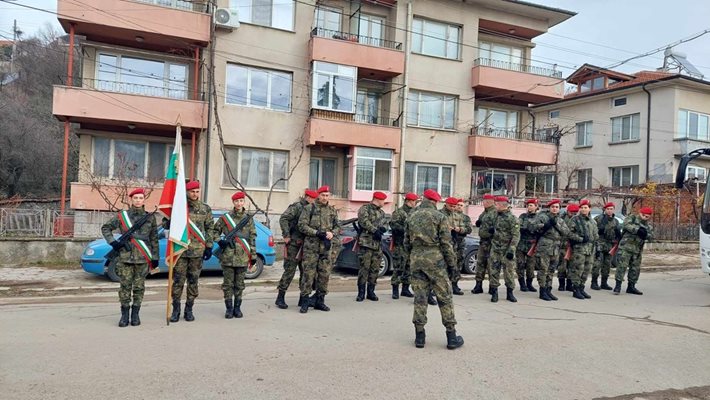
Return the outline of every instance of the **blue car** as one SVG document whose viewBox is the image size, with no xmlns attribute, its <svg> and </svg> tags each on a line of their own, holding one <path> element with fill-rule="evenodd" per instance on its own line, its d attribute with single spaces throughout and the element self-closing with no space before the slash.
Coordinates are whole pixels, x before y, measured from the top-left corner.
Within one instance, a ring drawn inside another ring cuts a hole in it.
<svg viewBox="0 0 710 400">
<path fill-rule="evenodd" d="M 107 260 L 103 257 L 111 250 L 111 246 L 102 238 L 93 241 L 88 244 L 82 252 L 81 261 L 82 268 L 87 272 L 107 276 L 114 282 L 118 282 L 119 278 L 116 272 L 116 260 L 106 265 Z M 254 221 L 257 233 L 256 244 L 256 249 L 258 258 L 257 262 L 246 271 L 246 279 L 253 279 L 258 277 L 262 272 L 265 265 L 273 265 L 275 261 L 274 239 L 271 231 L 258 221 Z M 160 271 L 167 272 L 167 266 L 165 262 L 166 242 L 167 244 L 166 231 L 162 228 L 158 229 L 160 259 L 159 264 Z M 203 263 L 203 271 L 216 271 L 221 270 L 219 261 L 216 257 L 212 257 Z M 213 216 L 218 219 L 224 212 L 214 212 Z M 120 235 L 114 233 L 114 237 L 118 238 Z M 214 243 L 215 249 L 218 244 Z"/>
</svg>

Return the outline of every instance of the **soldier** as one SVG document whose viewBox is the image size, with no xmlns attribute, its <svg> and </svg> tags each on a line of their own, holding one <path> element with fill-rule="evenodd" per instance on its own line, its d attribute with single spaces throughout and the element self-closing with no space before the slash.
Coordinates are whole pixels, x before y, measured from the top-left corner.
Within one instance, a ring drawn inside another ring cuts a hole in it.
<svg viewBox="0 0 710 400">
<path fill-rule="evenodd" d="M 465 206 L 464 198 L 458 199 L 458 200 L 456 207 L 456 213 L 460 215 L 459 223 L 460 221 L 459 229 L 457 232 L 456 238 L 453 242 L 454 248 L 457 254 L 458 264 L 455 271 L 456 275 L 456 285 L 453 293 L 457 295 L 462 295 L 465 293 L 457 286 L 461 276 L 461 272 L 464 266 L 467 261 L 465 257 L 466 247 L 466 237 L 473 231 L 471 219 L 468 214 L 464 212 Z M 453 231 L 452 233 L 452 239 L 453 237 Z"/>
<path fill-rule="evenodd" d="M 598 238 L 598 230 L 595 222 L 590 216 L 590 202 L 585 199 L 579 202 L 580 211 L 579 214 L 573 217 L 570 222 L 570 232 L 569 237 L 572 244 L 572 258 L 568 267 L 573 286 L 573 297 L 579 299 L 591 299 L 590 295 L 586 293 L 584 289 L 587 277 L 591 271 L 592 264 L 594 259 L 594 245 Z"/>
<path fill-rule="evenodd" d="M 211 208 L 200 200 L 200 183 L 196 181 L 186 183 L 188 210 L 188 227 L 190 242 L 188 249 L 182 254 L 174 268 L 174 275 L 172 289 L 172 313 L 169 322 L 178 322 L 180 317 L 182 291 L 187 280 L 187 290 L 184 317 L 185 321 L 194 321 L 193 307 L 195 299 L 199 296 L 198 281 L 204 260 L 211 258 L 213 242 L 207 235 L 213 230 L 214 222 Z M 167 226 L 169 229 L 169 220 Z"/>
<path fill-rule="evenodd" d="M 220 264 L 223 271 L 223 281 L 222 288 L 224 295 L 226 309 L 225 318 L 230 319 L 234 317 L 242 319 L 243 315 L 241 310 L 242 294 L 245 287 L 244 281 L 247 268 L 255 264 L 257 259 L 256 248 L 256 230 L 253 219 L 248 214 L 244 207 L 245 201 L 245 193 L 240 191 L 231 196 L 234 208 L 220 217 L 211 233 L 213 240 L 217 240 L 221 251 L 219 255 Z M 243 218 L 249 218 L 247 224 L 237 233 L 237 237 L 230 241 L 225 240 L 222 236 L 231 233 Z"/>
<path fill-rule="evenodd" d="M 573 292 L 573 287 L 571 278 L 568 272 L 568 260 L 564 257 L 566 256 L 568 247 L 571 246 L 567 236 L 561 239 L 559 256 L 560 255 L 558 266 L 558 278 L 559 284 L 558 291 L 566 291 Z M 579 211 L 579 205 L 572 203 L 568 203 L 565 214 L 563 218 L 564 222 L 567 224 L 568 230 L 571 225 L 571 220 Z"/>
<path fill-rule="evenodd" d="M 552 294 L 552 284 L 555 270 L 560 259 L 559 253 L 561 248 L 560 243 L 564 241 L 569 234 L 569 229 L 565 221 L 559 216 L 560 210 L 560 199 L 552 199 L 547 205 L 549 211 L 539 213 L 536 222 L 540 225 L 535 255 L 539 269 L 537 277 L 540 288 L 539 298 L 545 301 L 558 300 L 558 298 Z"/>
<path fill-rule="evenodd" d="M 491 302 L 498 302 L 498 289 L 501 270 L 504 270 L 504 279 L 507 292 L 506 299 L 511 302 L 518 302 L 513 293 L 515 287 L 516 271 L 515 253 L 520 237 L 520 228 L 518 220 L 510 211 L 509 200 L 507 196 L 496 196 L 494 200 L 496 209 L 498 214 L 494 227 L 488 229 L 493 236 L 489 262 L 490 262 L 489 284 L 491 288 Z"/>
<path fill-rule="evenodd" d="M 144 190 L 139 188 L 134 190 L 129 193 L 131 204 L 129 209 L 121 212 L 102 226 L 101 231 L 103 236 L 113 249 L 119 253 L 116 268 L 116 272 L 120 279 L 119 298 L 121 306 L 121 316 L 118 327 L 126 327 L 129 323 L 129 310 L 131 311 L 130 322 L 132 326 L 140 325 L 139 313 L 145 290 L 145 277 L 148 272 L 149 264 L 153 269 L 158 267 L 159 252 L 156 220 L 152 216 L 147 219 L 133 235 L 129 243 L 123 245 L 114 238 L 113 231 L 118 230 L 122 233 L 126 232 L 138 221 L 146 215 L 144 207 L 145 194 Z M 131 294 L 133 302 L 131 307 Z"/>
<path fill-rule="evenodd" d="M 478 229 L 479 241 L 479 248 L 477 254 L 475 273 L 475 277 L 476 283 L 471 292 L 475 294 L 483 293 L 482 284 L 485 277 L 486 273 L 490 274 L 489 265 L 489 261 L 491 246 L 492 234 L 490 229 L 494 227 L 497 216 L 497 212 L 494 203 L 494 196 L 490 194 L 485 194 L 482 201 L 484 210 L 479 216 L 475 224 Z M 493 290 L 489 288 L 489 295 Z"/>
<path fill-rule="evenodd" d="M 413 210 L 419 198 L 415 193 L 406 193 L 404 200 L 404 205 L 395 210 L 392 216 L 390 224 L 392 232 L 392 239 L 394 246 L 394 269 L 391 280 L 392 288 L 392 299 L 398 299 L 400 295 L 399 286 L 401 283 L 401 296 L 406 297 L 412 297 L 414 296 L 409 289 L 410 281 L 410 272 L 409 255 L 404 247 L 404 241 L 406 224 L 406 220 L 408 216 Z"/>
<path fill-rule="evenodd" d="M 328 292 L 328 284 L 332 267 L 332 241 L 340 232 L 337 210 L 329 205 L 330 191 L 329 186 L 322 186 L 317 191 L 318 197 L 314 203 L 305 206 L 299 218 L 298 227 L 301 233 L 305 235 L 303 247 L 303 276 L 300 282 L 300 296 L 299 303 L 301 304 L 300 313 L 307 313 L 309 306 L 309 297 L 313 289 L 314 280 L 316 284 L 316 297 L 314 308 L 323 311 L 330 311 L 329 307 L 324 303 L 324 298 Z"/>
<path fill-rule="evenodd" d="M 308 204 L 312 204 L 318 196 L 317 192 L 307 189 L 300 200 L 291 204 L 281 216 L 279 220 L 286 248 L 284 262 L 284 271 L 278 285 L 278 293 L 275 305 L 281 309 L 287 309 L 288 305 L 285 302 L 285 295 L 294 277 L 297 266 L 299 269 L 299 282 L 302 278 L 303 273 L 301 266 L 300 255 L 302 257 L 303 235 L 298 228 L 298 222 L 301 212 Z"/>
<path fill-rule="evenodd" d="M 518 281 L 522 292 L 537 292 L 533 285 L 533 281 L 535 273 L 537 260 L 535 256 L 528 256 L 527 253 L 537 240 L 538 230 L 543 226 L 538 226 L 537 216 L 538 200 L 534 198 L 526 200 L 527 213 L 519 215 L 520 231 L 520 240 L 517 247 L 517 252 L 516 256 Z"/>
<path fill-rule="evenodd" d="M 358 212 L 358 224 L 360 228 L 358 239 L 358 247 L 359 268 L 357 285 L 358 291 L 356 301 L 361 302 L 365 299 L 365 289 L 367 289 L 367 299 L 373 301 L 379 301 L 375 293 L 375 289 L 383 256 L 381 243 L 383 235 L 387 230 L 384 219 L 385 215 L 382 209 L 387 195 L 378 191 L 373 193 L 373 197 L 370 203 L 363 205 Z"/>
<path fill-rule="evenodd" d="M 604 212 L 594 218 L 598 228 L 599 239 L 596 244 L 596 254 L 594 266 L 592 272 L 592 278 L 591 289 L 596 290 L 610 290 L 613 288 L 608 285 L 608 279 L 610 272 L 612 257 L 608 252 L 619 242 L 621 235 L 621 231 L 619 223 L 614 214 L 615 204 L 610 201 L 604 205 Z M 599 286 L 597 279 L 599 278 L 601 272 L 601 286 Z"/>
<path fill-rule="evenodd" d="M 441 211 L 445 216 L 451 231 L 452 243 L 455 253 L 457 253 L 457 260 L 455 264 L 451 265 L 447 265 L 447 271 L 452 287 L 453 294 L 459 295 L 463 295 L 463 291 L 458 286 L 458 281 L 460 278 L 459 262 L 457 249 L 458 247 L 459 235 L 461 231 L 462 219 L 461 214 L 456 211 L 459 199 L 452 197 L 446 199 L 444 208 Z"/>
<path fill-rule="evenodd" d="M 405 247 L 409 251 L 412 276 L 412 286 L 415 294 L 414 303 L 413 323 L 415 327 L 415 346 L 422 349 L 425 345 L 425 326 L 427 322 L 427 296 L 432 290 L 436 295 L 443 325 L 446 327 L 447 349 L 454 349 L 463 345 L 464 341 L 461 336 L 457 336 L 455 328 L 456 323 L 452 298 L 447 277 L 446 266 L 455 264 L 456 258 L 451 241 L 451 227 L 442 213 L 437 211 L 436 203 L 442 200 L 440 196 L 435 190 L 427 189 L 424 193 L 424 198 L 419 207 L 412 212 L 406 220 Z"/>
<path fill-rule="evenodd" d="M 648 207 L 644 207 L 639 210 L 639 215 L 632 215 L 624 221 L 623 227 L 623 231 L 619 246 L 620 253 L 617 263 L 616 274 L 615 278 L 616 282 L 613 292 L 616 296 L 620 293 L 622 283 L 628 267 L 628 282 L 626 293 L 638 295 L 644 294 L 635 287 L 640 275 L 640 268 L 642 257 L 642 251 L 645 243 L 653 239 L 653 230 L 648 222 L 653 212 L 652 208 Z"/>
</svg>

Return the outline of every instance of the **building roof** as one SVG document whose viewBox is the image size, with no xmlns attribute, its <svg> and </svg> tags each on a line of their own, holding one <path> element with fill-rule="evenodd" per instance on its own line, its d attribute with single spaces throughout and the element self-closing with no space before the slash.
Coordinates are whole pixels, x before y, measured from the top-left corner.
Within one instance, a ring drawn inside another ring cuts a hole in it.
<svg viewBox="0 0 710 400">
<path fill-rule="evenodd" d="M 585 63 L 569 76 L 566 81 L 570 83 L 577 84 L 583 82 L 593 75 L 604 75 L 617 80 L 626 81 L 633 79 L 633 75 L 624 74 L 619 72 Z"/>
</svg>

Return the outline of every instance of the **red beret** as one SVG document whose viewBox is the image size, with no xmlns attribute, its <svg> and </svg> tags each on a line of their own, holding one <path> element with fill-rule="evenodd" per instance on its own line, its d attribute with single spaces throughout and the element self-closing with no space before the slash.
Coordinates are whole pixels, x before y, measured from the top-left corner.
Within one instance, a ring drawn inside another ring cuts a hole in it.
<svg viewBox="0 0 710 400">
<path fill-rule="evenodd" d="M 464 198 L 461 198 L 457 199 L 458 201 L 457 205 L 458 204 L 465 203 L 465 199 Z"/>
<path fill-rule="evenodd" d="M 388 197 L 387 196 L 384 192 L 377 191 L 373 193 L 373 199 L 384 200 Z"/>
<path fill-rule="evenodd" d="M 234 193 L 231 198 L 233 201 L 238 199 L 242 199 L 245 198 L 245 193 L 241 191 Z"/>
<path fill-rule="evenodd" d="M 509 200 L 507 196 L 495 196 L 494 201 L 497 202 L 509 202 Z"/>
<path fill-rule="evenodd" d="M 484 200 L 494 200 L 495 197 L 491 194 L 484 194 L 483 199 Z"/>
<path fill-rule="evenodd" d="M 653 213 L 653 209 L 649 207 L 644 207 L 639 210 L 640 215 L 641 214 L 645 214 L 650 215 Z"/>
<path fill-rule="evenodd" d="M 135 189 L 128 194 L 129 197 L 132 197 L 137 194 L 141 194 L 145 195 L 145 192 L 143 188 L 139 188 Z"/>
<path fill-rule="evenodd" d="M 326 192 L 330 192 L 330 189 L 328 185 L 324 185 L 317 189 L 317 192 L 318 194 Z"/>
<path fill-rule="evenodd" d="M 318 193 L 315 191 L 308 189 L 306 190 L 305 191 L 305 196 L 311 197 L 312 198 L 316 198 L 318 197 Z"/>
<path fill-rule="evenodd" d="M 418 195 L 410 192 L 405 195 L 405 200 L 415 200 L 415 201 L 419 199 Z"/>
<path fill-rule="evenodd" d="M 559 204 L 561 203 L 560 199 L 553 199 L 549 201 L 546 206 L 549 207 L 555 204 Z"/>
<path fill-rule="evenodd" d="M 615 204 L 613 202 L 609 202 L 605 204 L 603 208 L 605 208 L 605 209 L 610 207 L 615 208 Z"/>
<path fill-rule="evenodd" d="M 572 212 L 578 212 L 579 210 L 579 206 L 576 204 L 570 203 L 569 205 L 568 203 L 566 210 L 571 213 Z"/>
<path fill-rule="evenodd" d="M 528 204 L 538 204 L 538 199 L 534 198 L 530 198 L 525 201 L 526 206 Z"/>
<path fill-rule="evenodd" d="M 445 202 L 446 204 L 451 205 L 457 205 L 459 201 L 458 200 L 457 198 L 453 197 L 448 197 Z"/>
<path fill-rule="evenodd" d="M 197 181 L 191 181 L 186 184 L 186 190 L 191 191 L 189 190 L 199 189 L 200 187 L 200 183 Z"/>
<path fill-rule="evenodd" d="M 580 201 L 579 204 L 580 208 L 582 206 L 589 206 L 591 207 L 590 201 L 588 199 L 584 199 Z"/>
<path fill-rule="evenodd" d="M 424 197 L 430 200 L 437 202 L 441 201 L 441 197 L 438 192 L 432 189 L 426 189 L 423 193 Z"/>
</svg>

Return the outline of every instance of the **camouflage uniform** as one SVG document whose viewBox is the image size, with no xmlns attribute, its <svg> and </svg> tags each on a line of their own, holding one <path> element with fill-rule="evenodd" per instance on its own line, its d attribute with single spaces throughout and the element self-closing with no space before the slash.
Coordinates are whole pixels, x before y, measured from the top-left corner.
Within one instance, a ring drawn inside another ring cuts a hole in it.
<svg viewBox="0 0 710 400">
<path fill-rule="evenodd" d="M 453 242 L 454 248 L 457 254 L 457 258 L 458 262 L 455 275 L 456 279 L 456 283 L 460 280 L 461 274 L 465 264 L 468 260 L 465 259 L 466 243 L 466 236 L 473 232 L 471 218 L 466 213 L 457 211 L 460 215 L 460 225 L 461 231 L 458 233 L 456 238 Z"/>
<path fill-rule="evenodd" d="M 498 212 L 492 242 L 490 260 L 490 273 L 489 284 L 495 292 L 500 284 L 499 282 L 501 270 L 504 270 L 504 279 L 506 287 L 511 290 L 515 288 L 516 272 L 515 252 L 520 238 L 520 228 L 518 220 L 509 209 Z"/>
<path fill-rule="evenodd" d="M 318 237 L 317 234 L 321 233 L 332 232 L 334 237 L 341 233 L 336 209 L 332 206 L 315 201 L 314 203 L 305 206 L 299 218 L 298 225 L 299 231 L 305 235 L 303 249 L 303 276 L 300 282 L 301 299 L 310 296 L 315 280 L 316 286 L 316 298 L 322 302 L 323 297 L 328 294 L 328 284 L 334 258 L 333 254 L 332 243 Z"/>
<path fill-rule="evenodd" d="M 478 228 L 478 235 L 479 239 L 478 246 L 478 252 L 476 255 L 476 268 L 474 272 L 476 277 L 476 285 L 470 293 L 483 293 L 482 284 L 483 280 L 486 276 L 486 272 L 490 275 L 490 262 L 488 259 L 491 254 L 491 242 L 493 235 L 490 231 L 495 225 L 498 215 L 495 206 L 490 206 L 481 213 L 476 221 L 476 225 Z"/>
<path fill-rule="evenodd" d="M 526 255 L 535 242 L 538 232 L 542 227 L 537 220 L 537 212 L 527 212 L 519 216 L 520 232 L 520 241 L 518 241 L 516 258 L 517 264 L 517 273 L 522 291 L 526 291 L 532 288 L 532 281 L 535 277 L 535 273 L 537 260 L 535 256 L 530 257 Z M 525 278 L 531 285 L 522 285 Z"/>
<path fill-rule="evenodd" d="M 445 216 L 445 217 L 451 231 L 452 243 L 456 256 L 456 263 L 447 266 L 447 274 L 451 283 L 456 285 L 461 275 L 459 267 L 458 250 L 458 233 L 454 239 L 454 235 L 453 228 L 458 227 L 462 225 L 462 218 L 460 213 L 450 210 L 446 206 L 439 211 Z"/>
<path fill-rule="evenodd" d="M 402 284 L 405 285 L 410 285 L 410 268 L 409 255 L 404 246 L 404 240 L 405 236 L 406 220 L 414 208 L 410 207 L 405 204 L 393 212 L 390 224 L 392 232 L 392 238 L 394 245 L 394 269 L 391 280 L 391 284 L 396 285 Z"/>
<path fill-rule="evenodd" d="M 618 258 L 615 279 L 619 285 L 623 280 L 628 268 L 628 284 L 633 288 L 638 281 L 640 274 L 640 269 L 642 257 L 642 251 L 645 244 L 653 239 L 653 228 L 638 215 L 632 215 L 625 219 L 623 226 L 623 234 L 620 241 Z M 639 235 L 639 229 L 644 228 L 647 233 L 646 239 L 642 239 Z"/>
<path fill-rule="evenodd" d="M 181 256 L 178 260 L 174 268 L 173 274 L 172 297 L 173 303 L 179 303 L 181 299 L 183 288 L 187 280 L 187 287 L 186 304 L 191 305 L 199 295 L 198 282 L 203 263 L 202 259 L 205 248 L 210 248 L 214 245 L 210 237 L 210 232 L 213 230 L 214 222 L 210 206 L 198 200 L 194 201 L 188 199 L 188 214 L 189 218 L 205 236 L 206 239 L 204 244 L 193 235 L 190 235 L 190 243 L 188 248 Z"/>
<path fill-rule="evenodd" d="M 613 216 L 609 217 L 605 214 L 599 214 L 594 219 L 598 228 L 598 234 L 599 238 L 596 244 L 596 255 L 592 273 L 592 279 L 595 284 L 601 272 L 602 281 L 605 286 L 609 275 L 612 261 L 612 257 L 609 253 L 615 243 L 620 240 L 621 233 L 618 220 Z"/>
<path fill-rule="evenodd" d="M 284 260 L 284 271 L 278 285 L 278 291 L 287 291 L 295 275 L 296 268 L 301 268 L 301 261 L 297 259 L 299 251 L 303 245 L 303 235 L 298 228 L 298 220 L 303 210 L 309 203 L 305 198 L 291 204 L 281 216 L 279 222 L 283 236 L 291 239 L 286 247 L 286 256 Z M 302 270 L 299 278 L 302 279 Z"/>
<path fill-rule="evenodd" d="M 566 279 L 571 282 L 571 277 L 568 271 L 568 266 L 569 262 L 565 259 L 565 255 L 569 244 L 568 237 L 565 237 L 561 239 L 559 251 L 558 278 L 558 279 L 562 280 Z M 562 218 L 566 224 L 569 230 L 572 224 L 571 220 L 573 216 L 568 213 L 566 213 Z"/>
<path fill-rule="evenodd" d="M 381 244 L 381 240 L 376 240 L 373 236 L 379 229 L 384 228 L 385 223 L 384 219 L 385 215 L 384 211 L 373 203 L 368 203 L 359 208 L 358 215 L 358 224 L 361 230 L 358 237 L 358 244 L 359 248 L 358 253 L 359 262 L 358 285 L 363 285 L 367 284 L 373 288 L 376 286 L 383 255 Z"/>
<path fill-rule="evenodd" d="M 148 272 L 148 264 L 146 259 L 134 244 L 129 244 L 129 249 L 121 249 L 117 261 L 116 272 L 120 279 L 119 298 L 122 307 L 128 307 L 131 303 L 131 294 L 134 306 L 141 306 L 145 289 L 145 277 Z M 149 218 L 133 236 L 134 239 L 143 240 L 149 248 L 152 254 L 152 260 L 159 260 L 159 254 L 156 218 Z M 102 235 L 108 243 L 115 241 L 112 231 L 119 230 L 122 234 L 126 231 L 117 215 L 110 220 L 101 227 Z M 128 215 L 133 224 L 146 214 L 144 207 L 129 207 Z"/>
<path fill-rule="evenodd" d="M 575 287 L 580 288 L 584 294 L 584 288 L 588 275 L 591 271 L 594 257 L 594 247 L 598 237 L 597 227 L 595 222 L 589 215 L 584 216 L 580 213 L 571 219 L 570 226 L 570 233 L 569 237 L 572 243 L 572 258 L 569 265 L 569 274 Z"/>
<path fill-rule="evenodd" d="M 558 265 L 560 259 L 561 243 L 566 243 L 566 238 L 570 232 L 568 227 L 563 217 L 547 212 L 542 212 L 538 214 L 537 221 L 541 226 L 540 231 L 540 236 L 537 242 L 537 248 L 535 256 L 539 268 L 537 278 L 540 288 L 551 288 L 555 270 Z"/>
<path fill-rule="evenodd" d="M 223 281 L 222 288 L 225 300 L 235 298 L 236 302 L 240 305 L 243 291 L 245 287 L 244 279 L 249 263 L 257 261 L 256 246 L 256 229 L 253 219 L 250 219 L 246 226 L 238 233 L 233 244 L 234 248 L 230 245 L 223 249 L 219 257 L 220 262 L 223 272 Z M 224 217 L 220 217 L 213 227 L 212 234 L 212 240 L 219 240 L 223 235 L 227 235 L 231 230 L 227 224 Z M 240 210 L 232 209 L 228 214 L 237 225 L 247 215 L 247 211 L 243 208 Z"/>
</svg>

